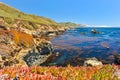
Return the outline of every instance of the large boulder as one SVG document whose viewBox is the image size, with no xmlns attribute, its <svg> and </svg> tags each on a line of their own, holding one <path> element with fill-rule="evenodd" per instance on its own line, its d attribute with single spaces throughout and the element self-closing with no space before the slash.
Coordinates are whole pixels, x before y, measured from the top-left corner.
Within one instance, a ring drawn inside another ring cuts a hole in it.
<svg viewBox="0 0 120 80">
<path fill-rule="evenodd" d="M 22 56 L 23 61 L 25 61 L 25 63 L 29 66 L 38 66 L 44 62 L 49 58 L 47 57 L 51 57 L 50 56 L 53 52 L 53 48 L 50 42 L 45 42 L 41 43 L 36 47 L 33 49 L 28 51 L 28 53 Z"/>
<path fill-rule="evenodd" d="M 84 62 L 84 66 L 98 66 L 103 65 L 101 61 L 97 61 L 99 60 L 94 57 L 92 58 L 87 58 Z"/>
</svg>

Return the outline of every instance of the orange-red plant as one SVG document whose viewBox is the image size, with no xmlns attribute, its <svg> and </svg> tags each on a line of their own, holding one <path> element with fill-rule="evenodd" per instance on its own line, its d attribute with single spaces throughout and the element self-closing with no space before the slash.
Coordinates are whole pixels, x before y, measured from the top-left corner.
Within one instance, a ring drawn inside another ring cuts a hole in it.
<svg viewBox="0 0 120 80">
<path fill-rule="evenodd" d="M 9 31 L 12 36 L 13 36 L 13 40 L 14 40 L 16 44 L 21 44 L 27 47 L 29 47 L 33 45 L 34 43 L 33 37 L 30 35 L 23 32 L 20 32 L 15 30 L 11 30 Z"/>
<path fill-rule="evenodd" d="M 38 66 L 26 67 L 19 66 L 13 67 L 7 67 L 3 69 L 0 70 L 0 80 L 3 80 L 1 79 L 6 80 L 4 79 L 8 80 L 15 79 L 17 80 L 16 78 L 20 78 L 18 80 L 118 80 L 118 79 L 111 76 L 112 74 L 113 76 L 113 70 L 114 70 L 113 66 L 109 65 L 105 65 L 107 66 L 103 66 L 99 67 L 100 66 L 94 67 L 83 67 L 79 66 L 75 67 L 70 66 L 66 67 L 58 67 L 54 66 L 50 67 L 42 67 Z"/>
</svg>

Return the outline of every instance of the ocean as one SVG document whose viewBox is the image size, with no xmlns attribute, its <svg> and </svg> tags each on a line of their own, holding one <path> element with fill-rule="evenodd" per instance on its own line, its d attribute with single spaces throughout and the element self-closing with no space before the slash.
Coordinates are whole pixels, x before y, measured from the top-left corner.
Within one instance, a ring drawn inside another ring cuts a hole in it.
<svg viewBox="0 0 120 80">
<path fill-rule="evenodd" d="M 119 54 L 120 54 L 120 28 L 95 28 L 89 27 L 87 28 L 77 28 L 69 30 L 62 34 L 57 36 L 51 40 L 52 43 L 55 49 L 54 48 L 55 53 L 57 53 L 56 57 L 53 58 L 48 64 L 48 65 L 52 65 L 65 66 L 69 64 L 74 66 L 83 65 L 85 59 L 88 58 L 92 58 L 94 57 L 101 61 L 105 64 L 110 64 L 114 63 L 114 55 Z M 95 29 L 96 33 L 92 32 L 93 29 L 94 31 Z"/>
</svg>

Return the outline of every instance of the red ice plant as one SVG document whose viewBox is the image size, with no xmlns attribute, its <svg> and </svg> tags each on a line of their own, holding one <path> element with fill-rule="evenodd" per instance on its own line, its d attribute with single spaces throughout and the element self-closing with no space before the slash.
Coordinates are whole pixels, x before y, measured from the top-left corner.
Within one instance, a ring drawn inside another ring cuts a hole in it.
<svg viewBox="0 0 120 80">
<path fill-rule="evenodd" d="M 8 80 L 13 79 L 28 80 L 119 80 L 115 77 L 112 77 L 114 69 L 113 66 L 109 65 L 102 66 L 90 67 L 80 67 L 82 66 L 73 67 L 69 65 L 68 67 L 58 67 L 54 66 L 50 67 L 42 67 L 38 66 L 26 67 L 19 66 L 15 67 L 7 67 L 3 69 L 0 70 L 0 80 L 3 80 L 1 79 L 6 80 L 4 79 Z M 109 70 L 109 74 L 108 72 Z"/>
</svg>

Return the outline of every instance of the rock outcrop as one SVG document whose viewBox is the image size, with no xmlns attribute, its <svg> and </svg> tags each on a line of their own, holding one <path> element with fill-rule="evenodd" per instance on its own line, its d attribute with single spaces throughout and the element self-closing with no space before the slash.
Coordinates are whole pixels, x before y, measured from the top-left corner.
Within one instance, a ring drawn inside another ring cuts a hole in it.
<svg viewBox="0 0 120 80">
<path fill-rule="evenodd" d="M 41 43 L 33 49 L 28 51 L 27 54 L 26 54 L 22 56 L 22 60 L 24 60 L 27 65 L 30 66 L 37 66 L 41 64 L 47 60 L 49 56 L 53 53 L 53 48 L 50 42 L 45 42 Z"/>
<path fill-rule="evenodd" d="M 96 34 L 100 34 L 100 32 L 94 29 L 93 30 L 92 28 L 91 33 Z"/>
<path fill-rule="evenodd" d="M 99 60 L 94 57 L 92 58 L 87 58 L 85 62 L 84 60 L 84 66 L 98 66 L 103 65 L 101 61 L 97 61 Z"/>
<path fill-rule="evenodd" d="M 33 48 L 23 48 L 16 45 L 11 45 L 14 47 L 11 47 L 7 45 L 2 45 L 0 49 L 0 68 L 2 68 L 6 66 L 20 65 L 29 66 L 37 66 L 41 64 L 47 60 L 48 58 L 49 57 L 50 57 L 53 52 L 53 48 L 51 43 L 48 41 L 44 41 L 46 42 L 39 43 L 39 45 L 38 45 Z"/>
<path fill-rule="evenodd" d="M 28 34 L 21 32 L 5 30 L 1 30 L 0 35 L 0 46 L 1 44 L 0 49 L 0 68 L 2 68 L 6 66 L 20 65 L 29 66 L 34 66 L 39 65 L 46 61 L 48 58 L 53 52 L 53 48 L 52 44 L 48 41 L 40 38 L 41 37 L 36 38 L 36 37 L 34 38 Z M 16 42 L 17 40 L 17 44 Z"/>
<path fill-rule="evenodd" d="M 21 65 L 30 66 L 35 65 L 39 65 L 42 63 L 52 54 L 53 50 L 52 44 L 48 41 L 45 40 L 41 41 L 41 39 L 45 39 L 42 37 L 47 37 L 47 38 L 52 36 L 53 37 L 64 32 L 65 30 L 69 28 L 70 27 L 68 27 L 61 25 L 54 21 L 48 18 L 43 17 L 39 16 L 32 15 L 30 14 L 26 14 L 11 7 L 2 3 L 0 3 L 0 13 L 1 11 L 0 18 L 0 54 L 0 68 L 3 68 L 4 66 Z M 4 13 L 2 15 L 2 13 L 4 9 Z"/>
</svg>

